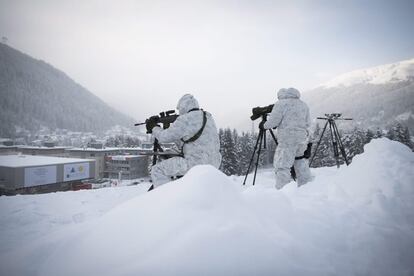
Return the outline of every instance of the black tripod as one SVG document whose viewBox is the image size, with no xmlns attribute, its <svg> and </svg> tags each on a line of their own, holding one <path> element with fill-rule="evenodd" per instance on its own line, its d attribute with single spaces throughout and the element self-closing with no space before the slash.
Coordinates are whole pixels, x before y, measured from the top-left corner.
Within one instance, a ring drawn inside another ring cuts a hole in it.
<svg viewBox="0 0 414 276">
<path fill-rule="evenodd" d="M 337 120 L 353 120 L 350 118 L 340 118 L 341 114 L 339 113 L 334 113 L 330 114 L 325 114 L 325 117 L 317 117 L 317 119 L 326 120 L 326 123 L 324 127 L 319 140 L 315 149 L 315 151 L 310 161 L 309 165 L 310 167 L 315 157 L 324 134 L 328 125 L 329 125 L 331 140 L 334 154 L 336 162 L 338 168 L 340 167 L 339 156 L 339 152 L 340 152 L 345 161 L 345 162 L 348 167 L 349 163 L 338 129 L 335 122 Z"/>
<path fill-rule="evenodd" d="M 253 181 L 253 185 L 255 185 L 256 176 L 259 163 L 262 146 L 263 144 L 263 149 L 266 149 L 266 130 L 264 129 L 260 129 L 259 133 L 249 164 L 245 177 L 243 184 L 244 185 L 245 185 L 251 166 L 253 162 L 256 151 L 257 151 L 257 157 L 255 165 L 254 177 Z M 278 143 L 276 138 L 272 130 L 271 129 L 267 130 L 269 131 L 272 137 L 276 144 L 277 145 Z M 266 120 L 266 115 L 262 115 L 263 120 Z"/>
</svg>

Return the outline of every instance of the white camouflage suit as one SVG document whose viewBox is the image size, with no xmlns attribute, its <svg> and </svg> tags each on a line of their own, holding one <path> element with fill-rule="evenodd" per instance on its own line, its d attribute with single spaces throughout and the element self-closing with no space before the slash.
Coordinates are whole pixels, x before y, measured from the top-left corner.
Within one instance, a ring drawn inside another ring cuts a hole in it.
<svg viewBox="0 0 414 276">
<path fill-rule="evenodd" d="M 195 141 L 184 144 L 183 151 L 184 157 L 174 157 L 160 162 L 153 166 L 151 173 L 151 177 L 153 182 L 154 188 L 171 181 L 171 177 L 176 176 L 183 175 L 191 168 L 196 165 L 209 164 L 219 169 L 221 161 L 221 155 L 219 151 L 220 147 L 219 138 L 216 125 L 211 115 L 207 112 L 207 121 L 204 129 L 200 137 Z M 166 143 L 175 142 L 180 149 L 183 144 L 182 140 L 187 140 L 192 138 L 201 128 L 203 124 L 203 110 L 192 110 L 200 107 L 193 95 L 186 94 L 179 100 L 177 107 L 179 112 L 179 116 L 176 120 L 169 128 L 165 129 L 156 126 L 153 130 L 153 138 L 157 138 L 160 143 Z"/>
<path fill-rule="evenodd" d="M 290 169 L 293 165 L 296 172 L 298 187 L 312 180 L 312 178 L 309 167 L 308 160 L 304 159 L 295 160 L 295 157 L 303 156 L 305 150 L 306 150 L 309 137 L 309 129 L 311 124 L 309 110 L 308 106 L 304 102 L 300 100 L 300 92 L 294 88 L 289 88 L 285 89 L 280 89 L 278 93 L 278 100 L 275 104 L 264 126 L 265 130 L 277 127 L 277 133 L 278 145 L 274 157 L 274 165 L 276 176 L 276 188 L 279 189 L 293 180 L 290 173 Z"/>
</svg>

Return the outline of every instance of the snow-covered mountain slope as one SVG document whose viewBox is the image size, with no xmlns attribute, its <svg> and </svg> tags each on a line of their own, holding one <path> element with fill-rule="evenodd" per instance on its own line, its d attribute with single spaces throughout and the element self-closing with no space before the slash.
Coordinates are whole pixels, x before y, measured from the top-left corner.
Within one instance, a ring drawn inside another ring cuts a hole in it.
<svg viewBox="0 0 414 276">
<path fill-rule="evenodd" d="M 357 124 L 365 127 L 374 128 L 382 128 L 397 121 L 401 122 L 409 127 L 411 133 L 414 133 L 414 58 L 396 63 L 351 72 L 340 76 L 310 91 L 303 93 L 303 100 L 309 104 L 312 117 L 320 116 L 326 113 L 331 113 L 336 112 L 341 113 L 345 116 L 354 118 Z"/>
<path fill-rule="evenodd" d="M 395 63 L 378 66 L 375 67 L 358 70 L 343 74 L 321 85 L 323 87 L 327 88 L 331 88 L 341 86 L 347 87 L 359 84 L 384 84 L 396 82 L 409 81 L 414 79 L 414 59 L 409 59 L 411 60 L 407 60 Z"/>
<path fill-rule="evenodd" d="M 316 169 L 314 181 L 298 189 L 293 182 L 279 191 L 274 189 L 273 171 L 263 171 L 259 174 L 256 186 L 242 186 L 242 177 L 228 177 L 208 165 L 193 168 L 184 178 L 161 187 L 149 193 L 144 193 L 148 185 L 77 192 L 70 192 L 30 196 L 0 197 L 0 275 L 203 275 L 412 275 L 414 271 L 414 188 L 414 153 L 404 145 L 385 139 L 374 140 L 365 147 L 365 153 L 356 157 L 350 167 Z"/>
</svg>

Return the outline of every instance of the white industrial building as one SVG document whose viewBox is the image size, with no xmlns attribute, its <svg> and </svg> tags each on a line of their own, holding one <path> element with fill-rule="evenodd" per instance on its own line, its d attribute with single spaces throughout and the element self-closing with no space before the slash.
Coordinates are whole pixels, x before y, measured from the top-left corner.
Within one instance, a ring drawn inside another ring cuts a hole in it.
<svg viewBox="0 0 414 276">
<path fill-rule="evenodd" d="M 81 159 L 31 155 L 2 155 L 0 158 L 0 186 L 1 190 L 11 193 L 15 192 L 20 193 L 33 193 L 71 190 L 74 184 L 80 183 L 82 180 L 94 178 L 95 174 L 95 160 L 91 159 Z"/>
</svg>

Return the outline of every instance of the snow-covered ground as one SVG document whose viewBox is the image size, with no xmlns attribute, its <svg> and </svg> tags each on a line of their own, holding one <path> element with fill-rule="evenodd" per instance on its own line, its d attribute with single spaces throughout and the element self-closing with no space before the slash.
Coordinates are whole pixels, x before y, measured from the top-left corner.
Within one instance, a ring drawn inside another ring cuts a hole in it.
<svg viewBox="0 0 414 276">
<path fill-rule="evenodd" d="M 365 153 L 356 157 L 350 167 L 316 169 L 314 181 L 298 189 L 293 182 L 279 191 L 273 188 L 274 180 L 272 170 L 265 170 L 260 172 L 255 186 L 242 186 L 242 177 L 228 177 L 208 165 L 195 167 L 183 178 L 146 194 L 148 183 L 135 186 L 50 194 L 0 197 L 0 275 L 257 275 L 414 275 L 414 154 L 408 147 L 384 138 L 373 141 L 365 147 Z"/>
</svg>

